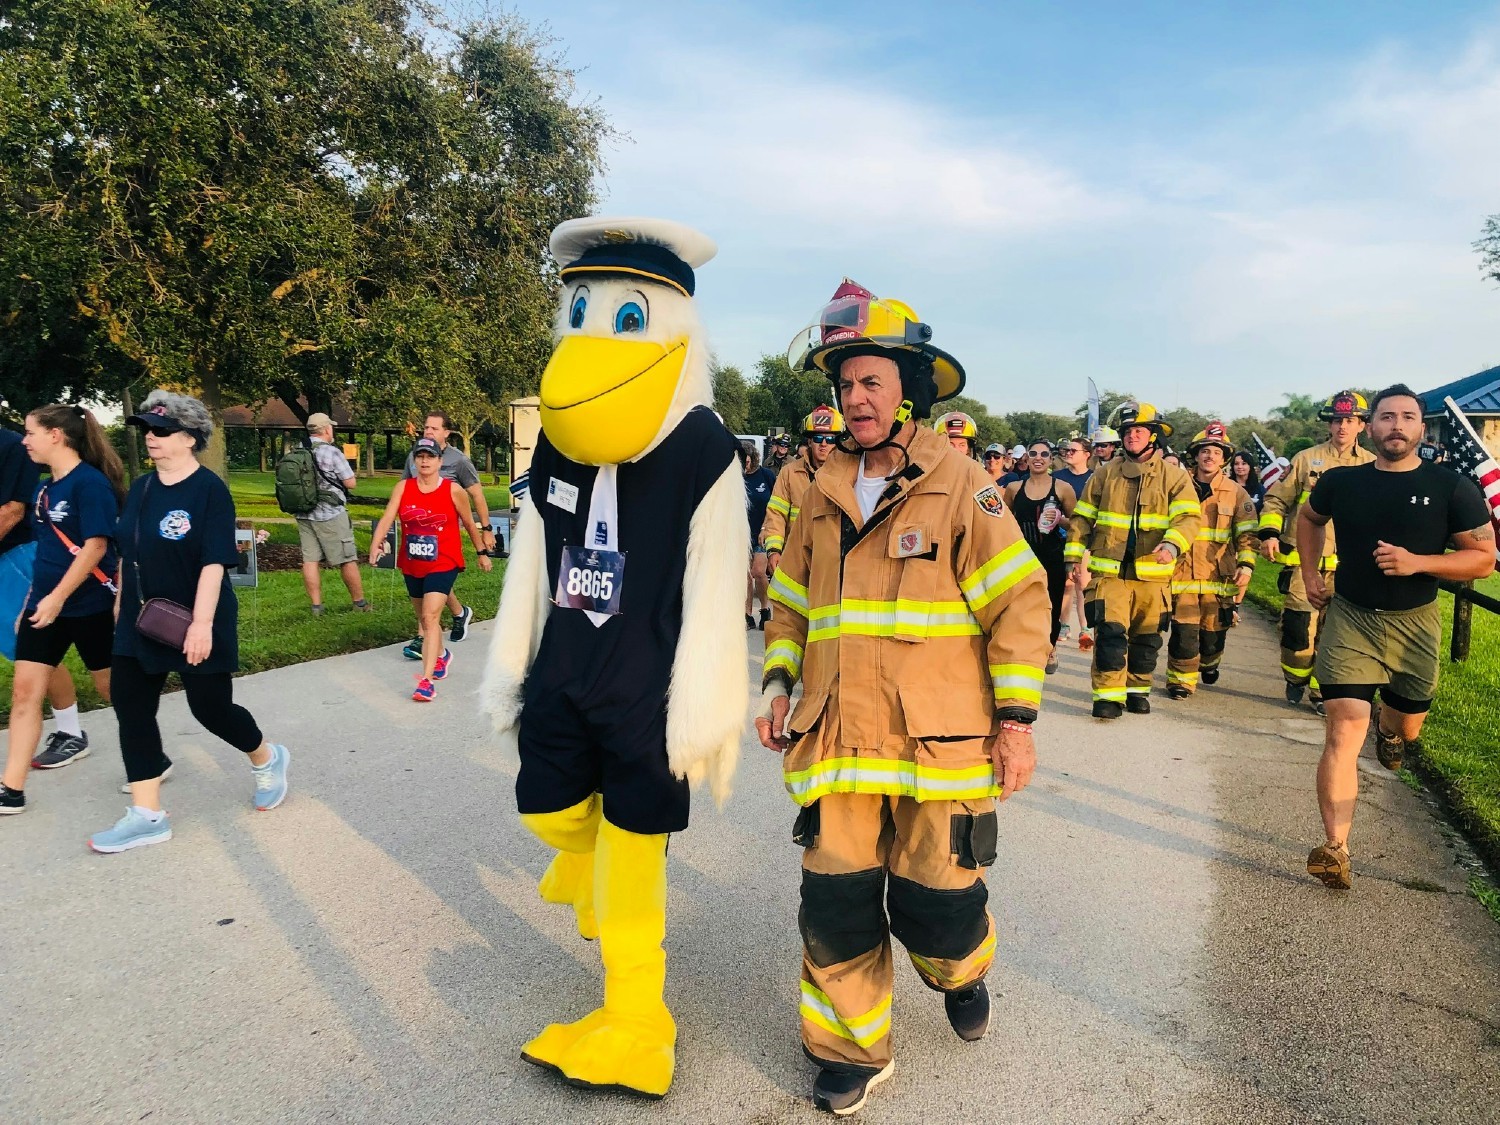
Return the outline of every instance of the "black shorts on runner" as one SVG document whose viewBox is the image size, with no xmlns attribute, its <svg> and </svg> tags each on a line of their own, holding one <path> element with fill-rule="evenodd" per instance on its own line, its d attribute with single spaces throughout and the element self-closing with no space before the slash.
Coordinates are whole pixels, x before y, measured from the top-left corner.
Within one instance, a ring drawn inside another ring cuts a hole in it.
<svg viewBox="0 0 1500 1125">
<path fill-rule="evenodd" d="M 29 622 L 29 615 L 22 614 L 17 631 L 16 662 L 28 661 L 56 667 L 62 663 L 70 647 L 76 647 L 85 666 L 92 673 L 110 668 L 115 624 L 113 609 L 97 613 L 73 617 L 60 617 L 44 628 L 36 628 Z"/>
<path fill-rule="evenodd" d="M 457 578 L 462 571 L 456 568 L 450 570 L 435 572 L 419 577 L 403 575 L 409 597 L 420 600 L 425 594 L 440 593 L 446 597 L 452 590 Z"/>
</svg>

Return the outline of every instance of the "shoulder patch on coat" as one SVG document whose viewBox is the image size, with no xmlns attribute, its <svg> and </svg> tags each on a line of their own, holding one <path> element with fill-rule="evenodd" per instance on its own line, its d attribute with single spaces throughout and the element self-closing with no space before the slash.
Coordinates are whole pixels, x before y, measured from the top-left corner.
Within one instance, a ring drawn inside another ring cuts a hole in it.
<svg viewBox="0 0 1500 1125">
<path fill-rule="evenodd" d="M 974 497 L 980 508 L 987 514 L 998 518 L 1005 513 L 1005 507 L 998 489 L 992 484 L 974 493 Z"/>
</svg>

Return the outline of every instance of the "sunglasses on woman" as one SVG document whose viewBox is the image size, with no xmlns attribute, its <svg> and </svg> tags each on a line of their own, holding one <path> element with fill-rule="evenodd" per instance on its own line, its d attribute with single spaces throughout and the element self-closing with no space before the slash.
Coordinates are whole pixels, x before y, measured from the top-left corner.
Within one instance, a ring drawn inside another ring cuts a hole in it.
<svg viewBox="0 0 1500 1125">
<path fill-rule="evenodd" d="M 144 428 L 147 434 L 160 438 L 163 438 L 181 431 L 159 427 L 149 426 Z"/>
<path fill-rule="evenodd" d="M 1033 458 L 1051 457 L 1051 450 L 1044 449 L 1028 450 L 1028 455 Z"/>
</svg>

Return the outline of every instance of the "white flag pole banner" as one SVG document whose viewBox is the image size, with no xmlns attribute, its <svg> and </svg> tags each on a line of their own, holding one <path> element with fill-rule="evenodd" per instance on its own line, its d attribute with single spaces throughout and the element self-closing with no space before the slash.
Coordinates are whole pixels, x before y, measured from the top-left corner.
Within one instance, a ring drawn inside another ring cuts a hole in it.
<svg viewBox="0 0 1500 1125">
<path fill-rule="evenodd" d="M 1500 468 L 1488 452 L 1470 422 L 1450 396 L 1444 399 L 1451 432 L 1445 444 L 1452 464 L 1461 471 L 1469 475 L 1480 487 L 1490 511 L 1491 521 L 1497 532 L 1496 558 L 1500 558 Z"/>
<path fill-rule="evenodd" d="M 1087 424 L 1084 436 L 1086 440 L 1091 440 L 1100 423 L 1100 402 L 1099 393 L 1094 381 L 1090 378 L 1088 382 L 1089 393 L 1087 403 Z"/>
</svg>

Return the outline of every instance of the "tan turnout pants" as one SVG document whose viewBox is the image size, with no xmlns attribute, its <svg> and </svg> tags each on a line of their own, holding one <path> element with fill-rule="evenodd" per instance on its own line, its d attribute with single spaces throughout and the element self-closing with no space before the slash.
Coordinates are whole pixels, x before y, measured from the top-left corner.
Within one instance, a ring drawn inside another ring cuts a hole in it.
<svg viewBox="0 0 1500 1125">
<path fill-rule="evenodd" d="M 1316 642 L 1327 612 L 1316 609 L 1308 599 L 1300 567 L 1287 567 L 1278 578 L 1278 587 L 1285 597 L 1281 617 L 1280 661 L 1285 683 L 1293 686 L 1310 687 L 1315 692 L 1319 688 L 1313 673 L 1316 655 Z M 1326 570 L 1320 572 L 1330 596 L 1334 591 L 1334 571 Z"/>
<path fill-rule="evenodd" d="M 1233 598 L 1210 593 L 1188 592 L 1177 595 L 1174 602 L 1168 650 L 1168 686 L 1186 687 L 1190 693 L 1199 685 L 1200 672 L 1217 670 L 1222 658 L 1228 625 L 1234 609 Z"/>
<path fill-rule="evenodd" d="M 805 846 L 799 923 L 804 943 L 800 1006 L 803 1045 L 812 1059 L 830 1068 L 874 1073 L 891 1061 L 892 935 L 902 942 L 924 983 L 942 992 L 961 990 L 985 976 L 995 955 L 995 931 L 982 872 L 995 859 L 996 821 L 993 799 L 919 802 L 912 798 L 872 794 L 830 793 L 802 810 L 793 836 Z"/>
<path fill-rule="evenodd" d="M 1092 667 L 1093 699 L 1125 704 L 1128 694 L 1149 695 L 1153 676 L 1170 612 L 1168 583 L 1102 576 L 1094 576 L 1085 593 L 1087 621 L 1094 630 L 1095 642 Z"/>
</svg>

